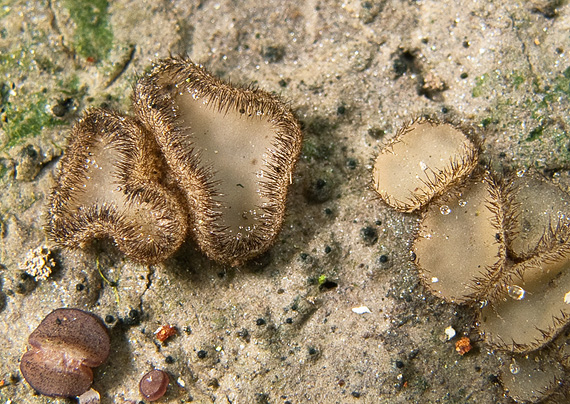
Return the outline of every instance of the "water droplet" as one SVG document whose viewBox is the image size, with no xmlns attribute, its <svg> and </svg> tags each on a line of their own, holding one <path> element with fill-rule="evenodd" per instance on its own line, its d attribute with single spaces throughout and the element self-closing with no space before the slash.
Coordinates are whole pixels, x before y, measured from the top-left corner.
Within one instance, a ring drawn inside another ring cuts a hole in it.
<svg viewBox="0 0 570 404">
<path fill-rule="evenodd" d="M 520 300 L 524 299 L 526 292 L 523 288 L 517 285 L 511 285 L 507 287 L 508 295 L 515 300 Z"/>
<path fill-rule="evenodd" d="M 420 161 L 419 164 L 422 171 L 428 170 L 426 169 L 428 168 L 427 165 L 422 161 Z"/>
<path fill-rule="evenodd" d="M 448 205 L 443 205 L 440 207 L 440 211 L 442 215 L 449 215 L 451 212 L 451 210 Z"/>
<path fill-rule="evenodd" d="M 432 283 L 435 283 L 439 282 L 439 279 L 436 277 L 432 277 L 431 280 Z"/>
<path fill-rule="evenodd" d="M 516 175 L 518 176 L 516 177 L 523 177 L 525 173 L 525 171 L 526 170 L 522 169 L 518 171 L 517 171 Z"/>
<path fill-rule="evenodd" d="M 513 374 L 517 374 L 520 372 L 520 368 L 518 364 L 516 363 L 515 359 L 512 359 L 512 361 L 509 367 L 510 372 Z"/>
<path fill-rule="evenodd" d="M 466 201 L 462 199 L 461 198 L 458 202 L 458 205 L 462 207 L 463 207 L 467 205 L 467 201 Z"/>
</svg>

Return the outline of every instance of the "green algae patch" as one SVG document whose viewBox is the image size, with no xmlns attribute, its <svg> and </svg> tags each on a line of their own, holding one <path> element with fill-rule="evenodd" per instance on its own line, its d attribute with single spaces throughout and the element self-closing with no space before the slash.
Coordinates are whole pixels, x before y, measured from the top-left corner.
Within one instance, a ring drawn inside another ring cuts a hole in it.
<svg viewBox="0 0 570 404">
<path fill-rule="evenodd" d="M 109 4 L 107 0 L 93 0 L 89 2 L 85 2 L 80 0 L 65 0 L 62 5 L 69 11 L 70 15 L 76 26 L 73 41 L 74 48 L 77 53 L 86 58 L 93 58 L 96 62 L 105 59 L 108 55 L 112 47 L 113 35 L 108 18 L 108 8 Z"/>
<path fill-rule="evenodd" d="M 0 127 L 4 130 L 5 138 L 1 140 L 0 147 L 0 152 L 23 142 L 28 138 L 38 136 L 44 128 L 53 127 L 63 124 L 63 121 L 54 117 L 48 110 L 48 103 L 47 99 L 43 93 L 34 93 L 29 96 L 26 103 L 15 103 L 9 102 L 3 105 L 6 120 Z"/>
</svg>

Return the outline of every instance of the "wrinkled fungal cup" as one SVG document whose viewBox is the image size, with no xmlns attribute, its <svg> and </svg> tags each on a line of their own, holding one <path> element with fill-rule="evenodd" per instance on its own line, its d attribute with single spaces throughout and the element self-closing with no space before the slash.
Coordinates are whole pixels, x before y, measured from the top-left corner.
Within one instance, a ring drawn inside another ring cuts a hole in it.
<svg viewBox="0 0 570 404">
<path fill-rule="evenodd" d="M 186 197 L 190 216 L 190 233 L 208 257 L 224 264 L 239 265 L 268 249 L 275 239 L 281 227 L 284 214 L 287 190 L 292 178 L 292 172 L 300 150 L 302 137 L 299 125 L 290 110 L 278 97 L 258 89 L 235 87 L 213 76 L 200 66 L 182 58 L 169 58 L 158 63 L 152 71 L 137 82 L 133 98 L 135 112 L 148 131 L 153 133 L 169 167 Z"/>
<path fill-rule="evenodd" d="M 178 249 L 186 236 L 187 222 L 186 213 L 177 193 L 168 186 L 169 178 L 164 175 L 163 162 L 152 135 L 133 119 L 114 112 L 100 109 L 92 109 L 72 129 L 70 143 L 62 159 L 56 183 L 49 198 L 49 208 L 47 216 L 47 230 L 52 240 L 65 247 L 78 248 L 94 238 L 111 237 L 120 250 L 133 259 L 146 263 L 154 263 L 165 259 Z"/>
</svg>

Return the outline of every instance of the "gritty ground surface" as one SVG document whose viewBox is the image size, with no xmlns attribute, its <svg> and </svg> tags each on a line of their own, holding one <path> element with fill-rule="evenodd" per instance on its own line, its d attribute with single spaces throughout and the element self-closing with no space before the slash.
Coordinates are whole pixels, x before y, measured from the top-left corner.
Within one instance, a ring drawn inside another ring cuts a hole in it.
<svg viewBox="0 0 570 404">
<path fill-rule="evenodd" d="M 112 336 L 112 355 L 95 373 L 94 387 L 106 403 L 139 402 L 138 381 L 151 368 L 165 369 L 172 380 L 164 402 L 235 403 L 512 403 L 499 383 L 500 365 L 510 359 L 491 353 L 474 328 L 475 310 L 434 299 L 421 283 L 409 250 L 419 217 L 394 213 L 370 191 L 372 157 L 403 123 L 423 114 L 476 127 L 485 141 L 483 158 L 499 172 L 535 168 L 565 183 L 570 164 L 569 110 L 570 92 L 570 5 L 565 1 L 401 1 L 163 1 L 2 0 L 0 11 L 0 228 L 0 401 L 18 403 L 68 402 L 37 395 L 19 375 L 19 359 L 26 348 L 27 336 L 50 311 L 61 306 L 86 309 L 107 320 Z M 261 259 L 239 269 L 224 268 L 205 259 L 190 242 L 164 264 L 146 267 L 127 260 L 108 243 L 98 242 L 81 251 L 56 250 L 45 238 L 41 218 L 69 127 L 88 106 L 103 106 L 128 112 L 132 83 L 158 58 L 183 53 L 223 78 L 281 94 L 290 104 L 304 126 L 304 147 L 289 193 L 287 218 L 277 244 Z M 57 265 L 49 279 L 36 281 L 21 274 L 27 252 L 43 245 L 50 247 Z M 179 333 L 162 345 L 154 338 L 154 330 L 166 323 L 176 326 Z M 455 352 L 455 341 L 462 335 L 470 336 L 476 348 L 462 357 Z M 444 330 L 452 325 L 459 336 L 447 342 Z M 357 314 L 351 309 L 367 306 L 371 313 Z"/>
</svg>

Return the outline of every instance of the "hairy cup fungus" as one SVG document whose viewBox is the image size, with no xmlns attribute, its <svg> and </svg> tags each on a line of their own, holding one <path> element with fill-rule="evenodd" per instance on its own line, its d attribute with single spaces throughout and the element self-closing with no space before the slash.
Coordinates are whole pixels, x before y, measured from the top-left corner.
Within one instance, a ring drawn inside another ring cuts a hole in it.
<svg viewBox="0 0 570 404">
<path fill-rule="evenodd" d="M 182 58 L 169 58 L 158 63 L 150 73 L 139 80 L 135 88 L 133 102 L 136 114 L 148 131 L 153 133 L 169 167 L 186 197 L 190 216 L 190 233 L 207 256 L 219 262 L 236 266 L 267 250 L 274 241 L 281 227 L 284 214 L 287 190 L 300 149 L 302 136 L 299 125 L 290 110 L 278 97 L 258 89 L 235 87 L 213 76 L 200 66 Z"/>
<path fill-rule="evenodd" d="M 391 141 L 385 146 L 376 159 L 373 170 L 374 187 L 383 200 L 389 205 L 402 212 L 411 212 L 424 206 L 433 198 L 443 194 L 450 187 L 458 183 L 471 173 L 477 162 L 478 150 L 470 139 L 460 130 L 450 124 L 442 123 L 427 119 L 417 119 L 402 127 Z"/>
<path fill-rule="evenodd" d="M 61 246 L 78 247 L 94 238 L 110 236 L 125 254 L 143 263 L 155 263 L 163 260 L 176 251 L 189 232 L 208 257 L 221 263 L 236 266 L 264 252 L 273 244 L 282 225 L 287 191 L 301 146 L 302 136 L 299 125 L 291 111 L 278 97 L 257 89 L 234 87 L 216 78 L 201 67 L 181 57 L 162 60 L 149 74 L 138 80 L 133 97 L 135 119 L 100 109 L 93 109 L 73 127 L 70 144 L 62 160 L 58 180 L 50 195 L 47 229 L 51 238 Z"/>
<path fill-rule="evenodd" d="M 516 180 L 512 200 L 514 204 L 509 208 L 513 210 L 507 246 L 512 255 L 508 265 L 503 272 L 498 296 L 491 299 L 489 305 L 483 309 L 480 315 L 481 330 L 485 335 L 487 341 L 493 345 L 517 352 L 526 352 L 536 349 L 552 339 L 567 323 L 570 316 L 570 229 L 568 220 L 570 196 L 556 186 L 537 177 L 531 176 Z M 529 191 L 529 186 L 534 189 L 534 198 Z"/>
<path fill-rule="evenodd" d="M 111 237 L 122 252 L 139 261 L 150 263 L 162 260 L 172 254 L 182 243 L 186 235 L 187 223 L 185 210 L 177 194 L 168 185 L 168 177 L 163 176 L 164 169 L 162 159 L 152 135 L 133 119 L 114 112 L 93 108 L 73 127 L 70 144 L 62 159 L 59 176 L 49 198 L 49 205 L 47 229 L 51 238 L 59 244 L 68 247 L 78 247 L 96 237 Z"/>
<path fill-rule="evenodd" d="M 93 374 L 91 368 L 101 365 L 108 357 L 110 350 L 110 341 L 107 329 L 101 320 L 91 313 L 76 309 L 69 309 L 61 308 L 50 313 L 29 336 L 28 341 L 31 347 L 21 358 L 20 370 L 28 383 L 41 394 L 54 397 L 74 397 L 79 396 L 89 390 L 93 380 Z"/>
<path fill-rule="evenodd" d="M 469 186 L 457 191 L 453 191 L 430 204 L 424 214 L 420 231 L 415 240 L 413 248 L 424 280 L 434 293 L 447 300 L 458 302 L 466 302 L 482 285 L 476 281 L 497 270 L 505 263 L 505 248 L 501 237 L 496 234 L 502 234 L 501 221 L 497 216 L 497 209 L 492 208 L 498 204 L 498 195 L 493 187 L 494 183 L 488 176 L 484 179 L 471 180 Z"/>
</svg>

